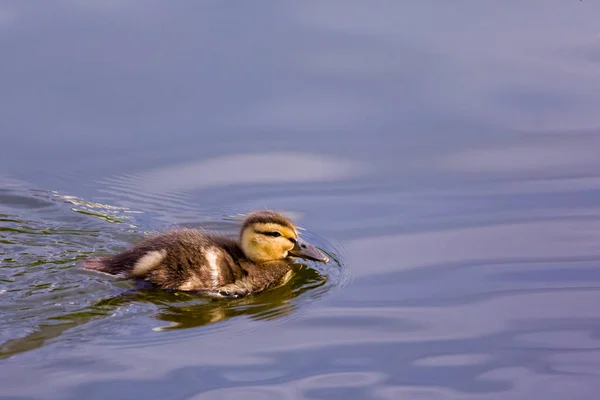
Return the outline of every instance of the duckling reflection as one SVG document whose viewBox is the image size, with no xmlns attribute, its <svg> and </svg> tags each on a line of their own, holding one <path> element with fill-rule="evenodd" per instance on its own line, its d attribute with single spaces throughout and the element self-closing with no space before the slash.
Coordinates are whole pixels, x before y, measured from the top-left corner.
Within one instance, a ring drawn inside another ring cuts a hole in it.
<svg viewBox="0 0 600 400">
<path fill-rule="evenodd" d="M 156 297 L 160 292 L 150 291 L 146 295 L 142 294 L 135 300 L 149 301 L 156 304 L 160 303 L 160 310 L 155 316 L 156 320 L 168 322 L 152 329 L 156 331 L 161 331 L 190 328 L 215 324 L 232 318 L 245 316 L 257 320 L 268 320 L 281 318 L 293 314 L 302 303 L 293 300 L 305 293 L 310 291 L 310 297 L 315 298 L 323 294 L 326 290 L 327 278 L 315 270 L 300 264 L 292 265 L 294 273 L 291 279 L 284 284 L 253 296 L 215 300 L 206 298 L 200 299 L 192 294 L 181 292 L 172 293 L 166 297 Z M 176 302 L 170 297 L 177 297 Z"/>
<path fill-rule="evenodd" d="M 158 288 L 183 291 L 200 291 L 206 294 L 230 297 L 238 297 L 261 292 L 285 282 L 291 278 L 292 272 L 291 265 L 295 257 L 327 263 L 330 259 L 316 247 L 301 240 L 293 223 L 282 215 L 271 211 L 259 211 L 250 214 L 243 223 L 238 241 L 229 238 L 208 234 L 199 230 L 187 228 L 181 228 L 148 238 L 122 253 L 105 257 L 88 258 L 82 262 L 85 268 L 133 279 L 143 280 Z"/>
</svg>

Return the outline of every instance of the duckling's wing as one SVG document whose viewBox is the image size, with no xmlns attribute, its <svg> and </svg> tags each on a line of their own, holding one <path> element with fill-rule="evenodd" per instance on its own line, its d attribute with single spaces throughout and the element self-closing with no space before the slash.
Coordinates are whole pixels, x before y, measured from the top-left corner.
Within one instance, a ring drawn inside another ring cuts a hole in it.
<svg viewBox="0 0 600 400">
<path fill-rule="evenodd" d="M 224 248 L 227 243 L 236 243 L 225 239 L 218 240 L 198 230 L 186 228 L 182 228 L 144 239 L 143 241 L 119 254 L 106 257 L 90 258 L 83 261 L 84 268 L 126 278 L 134 278 L 143 279 L 165 289 L 195 290 L 212 289 L 235 279 L 242 272 L 232 271 L 229 267 L 230 262 L 228 253 Z"/>
</svg>

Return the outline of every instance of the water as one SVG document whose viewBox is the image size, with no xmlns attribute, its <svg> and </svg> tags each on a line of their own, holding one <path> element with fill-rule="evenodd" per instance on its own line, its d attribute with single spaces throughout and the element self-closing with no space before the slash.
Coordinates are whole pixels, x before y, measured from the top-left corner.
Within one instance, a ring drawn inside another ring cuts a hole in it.
<svg viewBox="0 0 600 400">
<path fill-rule="evenodd" d="M 485 3 L 462 1 L 449 3 L 279 2 L 162 2 L 130 1 L 0 2 L 0 206 L 0 399 L 207 399 L 211 398 L 412 399 L 595 399 L 600 388 L 600 158 L 599 4 L 591 1 Z M 305 229 L 304 233 L 338 261 L 326 266 L 299 266 L 295 279 L 282 288 L 248 299 L 212 301 L 189 295 L 138 290 L 130 283 L 76 269 L 75 261 L 91 253 L 119 251 L 142 235 L 174 225 L 204 226 L 223 232 L 236 231 L 238 214 L 263 207 L 286 211 Z"/>
</svg>

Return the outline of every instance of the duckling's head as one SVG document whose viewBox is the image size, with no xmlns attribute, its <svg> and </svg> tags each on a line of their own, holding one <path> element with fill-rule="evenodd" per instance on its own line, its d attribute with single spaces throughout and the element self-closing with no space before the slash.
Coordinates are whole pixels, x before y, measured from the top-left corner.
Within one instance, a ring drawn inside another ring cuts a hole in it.
<svg viewBox="0 0 600 400">
<path fill-rule="evenodd" d="M 296 227 L 289 219 L 277 213 L 270 211 L 258 211 L 250 214 L 245 220 L 241 230 L 240 241 L 242 249 L 247 258 L 254 262 L 260 263 L 265 262 L 285 259 L 289 257 L 299 257 L 316 261 L 325 262 L 330 261 L 319 249 L 299 238 Z"/>
</svg>

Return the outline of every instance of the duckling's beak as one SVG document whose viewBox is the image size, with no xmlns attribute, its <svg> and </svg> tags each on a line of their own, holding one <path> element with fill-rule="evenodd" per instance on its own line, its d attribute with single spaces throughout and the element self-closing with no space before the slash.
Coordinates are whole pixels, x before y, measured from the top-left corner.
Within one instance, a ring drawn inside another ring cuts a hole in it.
<svg viewBox="0 0 600 400">
<path fill-rule="evenodd" d="M 294 248 L 289 251 L 290 255 L 302 258 L 316 261 L 326 263 L 329 261 L 329 258 L 321 251 L 316 247 L 298 238 Z"/>
</svg>

